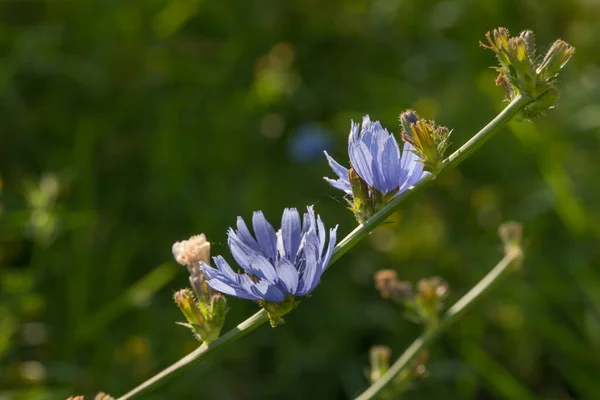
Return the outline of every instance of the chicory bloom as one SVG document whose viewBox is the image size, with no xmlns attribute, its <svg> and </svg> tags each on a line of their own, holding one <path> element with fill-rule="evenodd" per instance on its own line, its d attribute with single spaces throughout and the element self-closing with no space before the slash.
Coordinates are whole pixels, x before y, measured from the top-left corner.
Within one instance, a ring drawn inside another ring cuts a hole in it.
<svg viewBox="0 0 600 400">
<path fill-rule="evenodd" d="M 351 166 L 370 189 L 374 189 L 384 196 L 389 194 L 398 195 L 418 182 L 427 172 L 423 171 L 423 164 L 415 153 L 412 144 L 405 143 L 401 154 L 395 137 L 382 127 L 379 121 L 372 122 L 367 114 L 364 118 L 359 132 L 359 124 L 352 122 L 349 138 L 348 150 Z M 351 183 L 348 176 L 348 169 L 338 163 L 325 152 L 328 162 L 339 179 L 324 178 L 334 187 L 352 195 Z"/>
<path fill-rule="evenodd" d="M 245 273 L 236 273 L 222 256 L 213 257 L 215 269 L 202 262 L 202 268 L 208 279 L 207 283 L 214 289 L 223 293 L 241 298 L 272 303 L 280 303 L 295 296 L 304 296 L 315 289 L 332 255 L 336 240 L 337 226 L 329 231 L 329 242 L 326 250 L 326 229 L 320 217 L 316 217 L 312 206 L 308 206 L 301 223 L 300 213 L 294 208 L 284 210 L 280 229 L 276 232 L 261 211 L 254 212 L 252 220 L 254 235 L 253 237 L 242 218 L 237 218 L 237 231 L 230 228 L 228 232 L 228 244 L 233 257 Z"/>
</svg>

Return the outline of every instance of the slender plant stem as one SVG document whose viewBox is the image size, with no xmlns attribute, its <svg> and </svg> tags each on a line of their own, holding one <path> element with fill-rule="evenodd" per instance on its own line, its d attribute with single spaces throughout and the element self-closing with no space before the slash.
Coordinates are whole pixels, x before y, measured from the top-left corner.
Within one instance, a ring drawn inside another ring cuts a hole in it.
<svg viewBox="0 0 600 400">
<path fill-rule="evenodd" d="M 263 324 L 268 320 L 265 310 L 261 310 L 209 345 L 203 345 L 121 397 L 116 400 L 126 400 L 157 387 L 175 372 L 183 369 L 201 360 L 210 352 L 227 342 L 243 336 Z M 415 186 L 396 197 L 382 209 L 369 218 L 366 222 L 362 223 L 349 234 L 335 247 L 329 266 L 338 260 L 372 231 L 391 216 L 406 199 L 422 191 L 433 183 L 435 179 L 431 174 L 419 181 Z M 467 142 L 445 160 L 440 174 L 456 166 L 500 130 L 519 112 L 530 102 L 528 98 L 518 94 L 508 105 L 504 110 Z"/>
<path fill-rule="evenodd" d="M 521 260 L 522 254 L 518 248 L 507 253 L 499 263 L 465 295 L 449 308 L 435 328 L 428 329 L 409 346 L 405 351 L 383 376 L 375 382 L 354 400 L 368 400 L 372 399 L 377 395 L 402 372 L 411 366 L 411 362 L 416 358 L 421 351 L 429 345 L 442 333 L 458 320 L 464 312 L 512 271 L 516 261 Z"/>
</svg>

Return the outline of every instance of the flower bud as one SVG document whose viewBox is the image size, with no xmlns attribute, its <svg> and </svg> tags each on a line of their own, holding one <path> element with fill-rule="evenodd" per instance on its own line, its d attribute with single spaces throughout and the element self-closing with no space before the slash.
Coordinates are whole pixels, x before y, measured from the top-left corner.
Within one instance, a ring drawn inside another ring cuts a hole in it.
<svg viewBox="0 0 600 400">
<path fill-rule="evenodd" d="M 95 400 L 115 400 L 115 398 L 103 392 L 100 392 L 95 396 Z"/>
<path fill-rule="evenodd" d="M 409 109 L 401 113 L 401 114 L 399 118 L 403 131 L 403 133 L 408 134 L 412 132 L 412 126 L 417 123 L 420 119 L 420 118 L 416 113 L 414 110 Z"/>
<path fill-rule="evenodd" d="M 521 32 L 520 36 L 524 42 L 526 46 L 527 53 L 530 57 L 534 57 L 535 55 L 535 38 L 534 33 L 530 30 L 526 30 L 522 32 Z"/>
<path fill-rule="evenodd" d="M 417 284 L 417 292 L 415 299 L 416 310 L 423 321 L 430 323 L 437 323 L 438 315 L 439 312 L 443 306 L 443 301 L 446 297 L 448 293 L 448 285 L 444 280 L 439 277 L 430 277 L 432 278 L 421 279 Z"/>
<path fill-rule="evenodd" d="M 522 226 L 519 222 L 510 221 L 499 226 L 498 233 L 503 243 L 504 247 L 505 254 L 510 254 L 514 252 L 522 253 L 522 239 L 523 237 Z"/>
<path fill-rule="evenodd" d="M 178 323 L 191 329 L 199 340 L 209 343 L 217 339 L 222 328 L 227 310 L 226 301 L 225 297 L 220 294 L 213 294 L 211 298 L 206 302 L 200 301 L 196 302 L 193 295 L 192 291 L 188 289 L 183 289 L 175 293 L 174 300 L 186 318 L 189 323 Z"/>
<path fill-rule="evenodd" d="M 436 126 L 434 121 L 429 121 L 421 120 L 411 109 L 401 114 L 400 119 L 403 130 L 403 140 L 413 146 L 415 152 L 420 158 L 424 165 L 424 170 L 431 172 L 437 175 L 441 169 L 443 164 L 444 155 L 450 143 L 449 139 L 451 132 L 448 128 L 440 126 Z"/>
<path fill-rule="evenodd" d="M 215 295 L 215 291 L 207 284 L 205 275 L 202 271 L 198 271 L 195 275 L 189 277 L 190 283 L 193 290 L 199 302 L 207 304 L 209 303 L 211 298 Z"/>
<path fill-rule="evenodd" d="M 532 31 L 524 31 L 517 37 L 510 38 L 506 29 L 500 28 L 486 35 L 489 45 L 481 43 L 483 47 L 490 49 L 495 52 L 500 64 L 498 70 L 499 76 L 496 82 L 504 87 L 508 97 L 511 101 L 517 94 L 522 93 L 535 101 L 542 100 L 524 113 L 525 118 L 529 119 L 541 114 L 546 110 L 554 106 L 555 102 L 552 97 L 557 91 L 553 90 L 548 93 L 548 89 L 555 89 L 553 85 L 560 71 L 572 56 L 575 49 L 560 39 L 555 42 L 539 65 L 535 65 L 535 39 Z"/>
<path fill-rule="evenodd" d="M 385 270 L 381 270 L 375 273 L 374 277 L 375 283 L 375 287 L 383 298 L 391 298 L 395 300 L 405 301 L 407 299 L 413 297 L 413 291 L 412 284 L 407 281 L 399 281 L 397 278 L 397 274 L 396 270 L 386 269 Z"/>
<path fill-rule="evenodd" d="M 197 325 L 205 329 L 207 328 L 205 319 L 204 315 L 202 311 L 196 302 L 191 291 L 188 289 L 182 289 L 174 294 L 174 299 L 177 305 L 191 325 Z"/>
<path fill-rule="evenodd" d="M 178 263 L 187 267 L 190 275 L 194 275 L 197 269 L 199 269 L 200 262 L 204 262 L 210 265 L 210 242 L 207 241 L 205 235 L 203 234 L 193 236 L 188 239 L 174 243 L 172 247 L 172 252 L 174 257 Z"/>
<path fill-rule="evenodd" d="M 556 40 L 545 56 L 542 62 L 537 69 L 537 72 L 541 79 L 548 81 L 554 79 L 574 54 L 575 49 L 567 43 L 561 40 Z"/>
<path fill-rule="evenodd" d="M 390 362 L 391 355 L 392 351 L 388 346 L 382 345 L 372 346 L 369 353 L 370 363 L 370 369 L 369 378 L 372 384 L 379 379 L 388 371 Z"/>
</svg>

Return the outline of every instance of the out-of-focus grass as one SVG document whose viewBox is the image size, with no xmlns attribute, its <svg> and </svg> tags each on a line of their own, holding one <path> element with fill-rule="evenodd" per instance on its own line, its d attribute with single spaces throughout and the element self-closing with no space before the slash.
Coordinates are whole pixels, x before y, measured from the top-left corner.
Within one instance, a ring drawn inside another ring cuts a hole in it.
<svg viewBox="0 0 600 400">
<path fill-rule="evenodd" d="M 600 222 L 599 149 L 600 71 L 598 5 L 589 1 L 397 1 L 279 2 L 134 1 L 122 2 L 0 2 L 0 175 L 0 396 L 11 398 L 63 398 L 69 394 L 103 391 L 122 393 L 195 347 L 194 338 L 173 322 L 182 320 L 170 297 L 174 291 L 187 284 L 186 270 L 169 264 L 171 243 L 203 231 L 213 243 L 213 254 L 227 254 L 225 229 L 260 208 L 275 225 L 283 207 L 314 204 L 327 224 L 339 223 L 341 236 L 355 226 L 341 196 L 320 179 L 330 173 L 320 151 L 297 147 L 325 134 L 324 144 L 335 158 L 343 161 L 350 121 L 367 113 L 398 133 L 397 114 L 408 107 L 453 129 L 453 149 L 502 109 L 502 90 L 494 86 L 493 55 L 477 46 L 486 31 L 503 24 L 515 33 L 527 27 L 535 31 L 541 54 L 559 36 L 578 49 L 562 77 L 560 105 L 534 124 L 514 123 L 467 162 L 405 208 L 325 275 L 317 291 L 277 329 L 262 329 L 173 381 L 150 398 L 198 397 L 220 399 L 289 398 L 344 398 L 367 385 L 362 373 L 371 344 L 388 344 L 397 355 L 419 332 L 419 328 L 403 319 L 400 312 L 378 297 L 372 285 L 372 274 L 380 268 L 396 268 L 401 278 L 415 280 L 434 273 L 447 279 L 458 299 L 495 259 L 498 224 L 515 218 L 525 225 L 527 258 L 523 271 L 474 309 L 432 350 L 431 377 L 418 383 L 406 398 L 507 399 L 521 398 L 584 399 L 600 397 L 595 371 L 600 368 L 600 280 L 598 243 Z M 254 303 L 231 299 L 226 329 L 256 310 Z"/>
</svg>

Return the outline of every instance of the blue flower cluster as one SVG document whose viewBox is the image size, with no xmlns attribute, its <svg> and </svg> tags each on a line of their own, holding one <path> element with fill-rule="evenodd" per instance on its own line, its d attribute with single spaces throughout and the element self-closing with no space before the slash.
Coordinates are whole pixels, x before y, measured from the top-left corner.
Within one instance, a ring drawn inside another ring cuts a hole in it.
<svg viewBox="0 0 600 400">
<path fill-rule="evenodd" d="M 379 121 L 372 122 L 368 115 L 363 118 L 362 127 L 352 121 L 349 139 L 348 150 L 351 166 L 365 183 L 372 189 L 376 190 L 383 196 L 396 191 L 394 195 L 398 195 L 415 184 L 428 173 L 423 170 L 423 164 L 418 158 L 411 144 L 405 143 L 401 154 L 395 137 L 382 127 Z M 341 165 L 325 152 L 328 161 L 334 173 L 338 176 L 337 180 L 325 178 L 332 186 L 352 196 L 352 190 L 348 175 L 348 169 Z"/>
<path fill-rule="evenodd" d="M 214 289 L 223 293 L 250 300 L 265 300 L 271 302 L 282 302 L 288 296 L 305 296 L 316 287 L 332 255 L 336 240 L 337 226 L 329 231 L 328 245 L 326 250 L 327 236 L 326 229 L 320 217 L 315 215 L 313 207 L 309 206 L 301 221 L 300 215 L 295 208 L 285 209 L 282 219 L 281 228 L 276 232 L 260 211 L 254 212 L 252 220 L 254 237 L 250 232 L 243 219 L 238 217 L 236 231 L 230 228 L 228 232 L 228 245 L 234 258 L 245 273 L 236 273 L 222 256 L 213 257 L 216 269 L 202 262 L 202 268 L 208 279 L 207 283 Z"/>
</svg>

